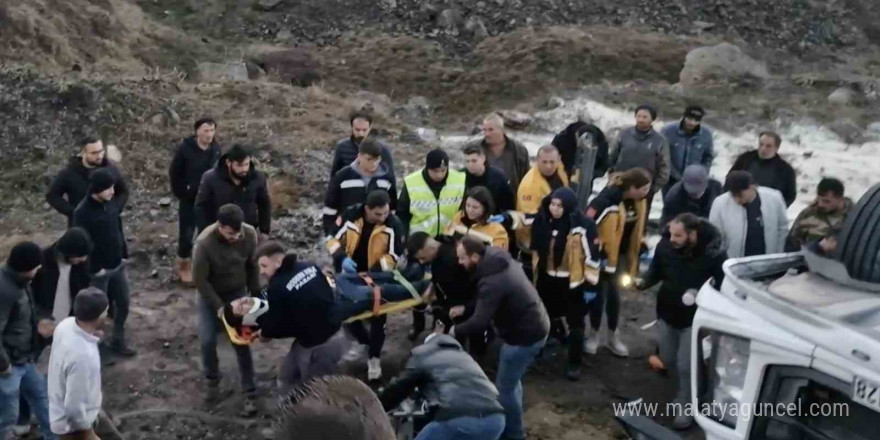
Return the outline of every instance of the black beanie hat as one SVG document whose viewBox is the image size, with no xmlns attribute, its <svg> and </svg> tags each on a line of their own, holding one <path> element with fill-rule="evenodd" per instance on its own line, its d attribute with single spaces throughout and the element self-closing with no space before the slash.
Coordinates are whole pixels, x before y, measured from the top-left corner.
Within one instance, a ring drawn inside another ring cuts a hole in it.
<svg viewBox="0 0 880 440">
<path fill-rule="evenodd" d="M 687 118 L 688 117 L 692 118 L 698 121 L 701 121 L 705 115 L 705 111 L 702 107 L 698 106 L 688 106 L 685 111 L 683 116 Z"/>
<path fill-rule="evenodd" d="M 73 314 L 76 319 L 80 321 L 87 322 L 93 321 L 100 317 L 103 312 L 108 309 L 108 299 L 105 293 L 96 287 L 89 287 L 78 292 L 74 300 L 73 309 Z"/>
<path fill-rule="evenodd" d="M 90 193 L 92 194 L 104 191 L 115 185 L 116 179 L 113 173 L 105 167 L 94 170 L 89 176 L 90 188 Z"/>
<path fill-rule="evenodd" d="M 648 111 L 652 118 L 652 120 L 656 120 L 657 116 L 657 110 L 652 106 L 648 104 L 644 104 L 637 106 L 634 113 L 637 114 L 639 111 L 644 110 Z"/>
<path fill-rule="evenodd" d="M 90 255 L 93 249 L 93 244 L 88 233 L 84 228 L 74 227 L 67 231 L 58 241 L 56 245 L 56 250 L 66 257 L 81 257 Z"/>
<path fill-rule="evenodd" d="M 42 252 L 39 246 L 33 242 L 25 241 L 17 244 L 13 247 L 7 259 L 7 265 L 16 272 L 21 273 L 29 272 L 37 267 L 41 264 L 42 256 Z"/>
<path fill-rule="evenodd" d="M 427 154 L 426 161 L 426 169 L 436 169 L 442 167 L 448 167 L 449 163 L 449 159 L 448 155 L 443 149 L 438 148 L 431 151 Z"/>
</svg>

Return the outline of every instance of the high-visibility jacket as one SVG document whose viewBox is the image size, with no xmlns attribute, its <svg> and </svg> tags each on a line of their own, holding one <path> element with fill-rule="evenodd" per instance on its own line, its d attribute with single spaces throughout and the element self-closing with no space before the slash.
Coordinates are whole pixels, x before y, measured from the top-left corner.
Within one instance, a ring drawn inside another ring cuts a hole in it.
<svg viewBox="0 0 880 440">
<path fill-rule="evenodd" d="M 343 222 L 327 241 L 326 246 L 334 261 L 334 266 L 338 267 L 346 256 L 353 257 L 361 240 L 368 239 L 367 262 L 369 270 L 388 271 L 395 269 L 404 247 L 403 227 L 400 221 L 393 215 L 389 216 L 384 225 L 375 225 L 369 237 L 363 237 L 361 233 L 364 222 L 362 205 L 358 205 L 347 210 L 343 217 Z"/>
<path fill-rule="evenodd" d="M 459 211 L 451 222 L 444 231 L 444 235 L 452 236 L 458 238 L 469 236 L 478 239 L 488 246 L 494 246 L 504 249 L 508 249 L 509 238 L 506 229 L 499 223 L 475 223 L 468 226 L 464 224 L 463 220 L 465 215 L 464 211 Z"/>
<path fill-rule="evenodd" d="M 535 165 L 525 176 L 522 180 L 518 189 L 517 194 L 516 211 L 522 216 L 523 224 L 516 229 L 516 237 L 520 249 L 529 249 L 531 238 L 531 225 L 534 219 L 534 216 L 538 211 L 544 198 L 552 193 L 553 189 L 547 180 L 540 172 Z M 562 164 L 560 163 L 557 170 L 558 175 L 564 187 L 569 187 L 569 180 Z"/>
<path fill-rule="evenodd" d="M 422 169 L 409 175 L 404 179 L 410 202 L 409 210 L 411 217 L 409 228 L 409 234 L 419 231 L 423 231 L 435 237 L 442 233 L 458 211 L 464 198 L 466 174 L 449 168 L 445 185 L 441 190 L 437 199 L 423 176 Z"/>
<path fill-rule="evenodd" d="M 593 241 L 598 235 L 597 231 L 594 226 L 591 230 L 584 226 L 573 227 L 566 238 L 566 246 L 561 261 L 556 262 L 552 256 L 553 250 L 553 242 L 548 251 L 546 273 L 552 277 L 569 279 L 570 289 L 574 289 L 586 282 L 592 286 L 597 285 L 600 271 L 600 263 L 597 248 Z M 537 282 L 539 257 L 538 253 L 533 250 L 533 270 L 535 282 Z"/>
<path fill-rule="evenodd" d="M 639 255 L 645 224 L 647 220 L 647 204 L 645 198 L 634 202 L 637 219 L 631 231 L 626 249 L 620 248 L 623 241 L 626 224 L 626 208 L 624 202 L 607 207 L 603 212 L 599 213 L 596 221 L 599 231 L 599 236 L 602 243 L 604 252 L 607 258 L 606 272 L 615 273 L 621 256 L 625 254 L 627 266 L 623 270 L 632 277 L 638 276 L 639 264 Z"/>
</svg>

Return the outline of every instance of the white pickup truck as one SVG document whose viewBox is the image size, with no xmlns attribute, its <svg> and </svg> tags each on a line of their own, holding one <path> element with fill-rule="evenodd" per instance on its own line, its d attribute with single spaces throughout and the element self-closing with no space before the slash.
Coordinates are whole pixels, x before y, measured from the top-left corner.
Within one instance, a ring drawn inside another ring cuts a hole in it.
<svg viewBox="0 0 880 440">
<path fill-rule="evenodd" d="M 698 309 L 693 323 L 692 362 L 693 416 L 708 440 L 801 440 L 857 440 L 880 439 L 880 287 L 874 265 L 880 262 L 880 203 L 865 201 L 866 197 L 880 196 L 880 189 L 875 187 L 862 200 L 841 234 L 841 239 L 835 257 L 823 257 L 808 249 L 798 253 L 770 255 L 730 260 L 724 264 L 725 279 L 719 291 L 707 282 L 697 296 Z M 645 417 L 623 415 L 618 419 L 633 439 L 680 439 L 679 435 Z M 866 215 L 876 218 L 864 225 Z"/>
</svg>

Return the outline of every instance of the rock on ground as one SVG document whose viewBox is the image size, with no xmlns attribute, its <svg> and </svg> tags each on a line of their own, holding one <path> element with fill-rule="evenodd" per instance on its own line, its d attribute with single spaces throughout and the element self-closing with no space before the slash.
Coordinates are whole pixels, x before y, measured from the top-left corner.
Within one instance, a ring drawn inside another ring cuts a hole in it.
<svg viewBox="0 0 880 440">
<path fill-rule="evenodd" d="M 722 43 L 715 46 L 700 47 L 689 52 L 679 78 L 682 85 L 686 87 L 697 87 L 718 81 L 731 82 L 762 80 L 770 77 L 764 62 L 756 60 L 743 53 L 740 48 L 729 43 Z"/>
<path fill-rule="evenodd" d="M 321 76 L 318 63 L 312 58 L 311 54 L 307 49 L 301 48 L 294 48 L 286 50 L 271 52 L 264 54 L 253 61 L 256 65 L 260 67 L 268 74 L 278 77 L 283 81 L 299 86 L 308 86 L 320 80 Z M 248 75 L 245 68 L 245 76 Z"/>
</svg>

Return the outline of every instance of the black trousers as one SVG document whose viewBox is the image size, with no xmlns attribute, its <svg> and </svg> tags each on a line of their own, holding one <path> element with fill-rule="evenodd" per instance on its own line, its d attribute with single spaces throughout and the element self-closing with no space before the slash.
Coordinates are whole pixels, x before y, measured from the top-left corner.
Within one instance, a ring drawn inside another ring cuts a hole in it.
<svg viewBox="0 0 880 440">
<path fill-rule="evenodd" d="M 617 284 L 617 275 L 603 272 L 600 275 L 598 290 L 596 298 L 592 301 L 590 309 L 590 315 L 591 327 L 595 330 L 599 329 L 602 321 L 603 311 L 608 313 L 607 321 L 609 330 L 613 331 L 617 329 L 618 323 L 620 304 L 620 299 Z M 623 266 L 618 266 L 618 270 L 623 270 Z"/>
<path fill-rule="evenodd" d="M 364 320 L 356 321 L 345 326 L 357 341 L 357 342 L 363 345 L 368 345 L 369 358 L 379 358 L 386 338 L 386 328 L 387 315 L 381 315 Z M 370 326 L 369 333 L 367 330 L 364 321 L 368 322 Z"/>
<path fill-rule="evenodd" d="M 194 209 L 194 203 L 187 200 L 179 200 L 178 219 L 179 232 L 178 243 L 178 257 L 185 259 L 191 258 L 196 234 L 197 230 Z"/>
</svg>

